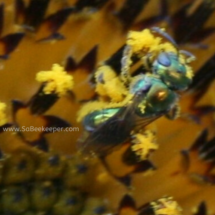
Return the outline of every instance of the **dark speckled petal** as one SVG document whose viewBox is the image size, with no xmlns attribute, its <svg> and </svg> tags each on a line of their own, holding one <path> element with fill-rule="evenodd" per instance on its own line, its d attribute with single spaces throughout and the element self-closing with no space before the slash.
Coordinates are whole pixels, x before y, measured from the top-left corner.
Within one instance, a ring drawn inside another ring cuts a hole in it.
<svg viewBox="0 0 215 215">
<path fill-rule="evenodd" d="M 0 36 L 1 36 L 3 28 L 4 18 L 4 5 L 2 2 L 0 5 Z"/>
<path fill-rule="evenodd" d="M 15 0 L 15 23 L 19 24 L 23 24 L 24 23 L 25 11 L 26 8 L 25 7 L 24 1 L 22 0 Z"/>
<path fill-rule="evenodd" d="M 96 65 L 97 57 L 98 47 L 97 45 L 91 49 L 82 59 L 78 65 L 78 69 L 79 68 L 85 69 L 88 73 L 92 73 L 92 72 L 94 69 Z"/>
<path fill-rule="evenodd" d="M 22 101 L 18 100 L 12 100 L 12 111 L 14 116 L 17 112 L 18 111 L 21 109 L 26 107 L 26 106 Z"/>
<path fill-rule="evenodd" d="M 44 18 L 45 14 L 49 4 L 50 0 L 31 0 L 25 12 L 25 25 L 27 25 L 36 29 L 41 23 Z"/>
<path fill-rule="evenodd" d="M 38 91 L 30 100 L 27 104 L 30 109 L 32 114 L 42 114 L 46 112 L 51 106 L 55 104 L 55 102 L 59 99 L 58 95 L 54 93 L 50 94 L 44 94 L 43 90 L 44 86 L 43 84 Z"/>
<path fill-rule="evenodd" d="M 120 211 L 125 210 L 127 208 L 131 208 L 129 209 L 135 210 L 136 208 L 136 204 L 134 200 L 130 195 L 126 194 L 122 199 L 119 204 L 119 210 L 118 208 L 119 212 L 120 215 Z"/>
<path fill-rule="evenodd" d="M 148 0 L 134 0 L 136 1 L 130 0 L 126 0 L 124 4 L 120 10 L 116 13 L 116 15 L 122 23 L 125 29 L 129 28 L 133 23 L 137 17 L 147 4 L 150 1 Z"/>
<path fill-rule="evenodd" d="M 14 124 L 10 123 L 6 123 L 5 125 L 0 126 L 0 134 L 2 131 L 3 133 L 5 129 L 10 127 Z M 0 157 L 1 157 L 1 156 L 0 155 Z"/>
<path fill-rule="evenodd" d="M 54 130 L 54 129 L 70 127 L 71 125 L 70 123 L 58 117 L 54 116 L 47 115 L 42 117 L 47 121 L 46 127 L 51 128 Z M 48 130 L 50 131 L 45 131 L 45 133 L 52 133 L 52 131 Z"/>
<path fill-rule="evenodd" d="M 60 10 L 53 14 L 47 17 L 44 21 L 44 22 L 48 24 L 48 27 L 51 33 L 54 33 L 58 31 L 59 29 L 64 23 L 67 19 L 70 14 L 71 16 L 71 13 L 75 11 L 74 7 L 68 7 L 70 8 L 65 8 L 61 10 Z"/>
<path fill-rule="evenodd" d="M 207 215 L 208 213 L 206 204 L 204 201 L 202 202 L 198 205 L 197 212 L 196 212 L 192 215 Z"/>
<path fill-rule="evenodd" d="M 4 49 L 4 53 L 2 53 L 0 54 L 0 58 L 6 59 L 8 58 L 10 53 L 14 51 L 14 50 L 18 45 L 24 36 L 24 33 L 15 33 L 13 34 L 9 34 L 5 36 L 0 39 L 0 43 L 3 45 Z"/>
<path fill-rule="evenodd" d="M 76 62 L 75 61 L 72 57 L 68 57 L 66 61 L 65 70 L 65 71 L 70 72 L 72 72 L 76 70 L 77 66 Z"/>
<path fill-rule="evenodd" d="M 207 1 L 203 1 L 193 13 L 189 15 L 187 12 L 192 4 L 190 3 L 189 3 L 184 6 L 179 10 L 172 16 L 172 25 L 174 32 L 175 38 L 177 42 L 177 43 L 182 44 L 180 43 L 194 42 L 193 39 L 194 38 L 198 35 L 199 31 L 201 31 L 203 27 L 206 22 L 210 17 L 214 11 L 215 7 L 215 3 L 213 0 L 209 0 Z"/>
<path fill-rule="evenodd" d="M 199 149 L 197 148 L 201 147 L 201 145 L 206 143 L 208 135 L 208 130 L 206 129 L 203 131 L 202 131 L 200 135 L 195 141 L 192 145 L 190 149 L 192 150 Z"/>
<path fill-rule="evenodd" d="M 186 165 L 184 165 L 185 169 L 185 171 L 189 174 L 187 175 L 195 176 L 195 181 L 197 178 L 197 183 L 199 180 L 205 183 L 215 184 L 215 176 L 213 172 L 210 171 L 214 168 L 215 160 L 215 144 L 214 146 L 215 141 L 215 137 L 209 140 L 207 140 L 207 136 L 208 134 L 207 130 L 203 130 L 202 132 L 193 144 L 189 149 L 183 150 L 181 151 Z M 201 162 L 201 164 L 199 168 L 198 167 Z"/>
<path fill-rule="evenodd" d="M 75 6 L 77 10 L 78 11 L 82 10 L 82 9 L 91 7 L 93 8 L 97 8 L 99 9 L 103 7 L 109 0 L 78 0 L 75 5 Z"/>
<path fill-rule="evenodd" d="M 191 90 L 195 92 L 196 96 L 195 96 L 197 101 L 204 95 L 213 80 L 214 80 L 215 76 L 215 53 L 201 68 L 197 71 L 195 75 L 192 83 L 190 87 Z"/>
<path fill-rule="evenodd" d="M 27 142 L 28 144 L 41 150 L 47 152 L 49 151 L 49 145 L 47 140 L 43 137 L 42 137 L 39 139 L 31 142 Z"/>
</svg>

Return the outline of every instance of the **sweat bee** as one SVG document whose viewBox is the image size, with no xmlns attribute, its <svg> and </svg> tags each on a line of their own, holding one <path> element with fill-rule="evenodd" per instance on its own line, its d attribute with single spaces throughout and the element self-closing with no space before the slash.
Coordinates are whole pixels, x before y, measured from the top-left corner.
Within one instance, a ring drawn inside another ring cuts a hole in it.
<svg viewBox="0 0 215 215">
<path fill-rule="evenodd" d="M 80 149 L 84 152 L 92 152 L 101 157 L 105 157 L 114 149 L 121 146 L 128 141 L 133 140 L 129 150 L 134 152 L 140 160 L 147 159 L 149 152 L 156 148 L 155 145 L 144 150 L 144 143 L 139 147 L 134 146 L 136 141 L 132 139 L 146 126 L 161 116 L 165 115 L 169 118 L 174 119 L 178 113 L 178 104 L 179 96 L 178 92 L 182 92 L 188 87 L 192 80 L 192 70 L 189 66 L 190 61 L 194 60 L 194 56 L 190 53 L 186 51 L 179 51 L 177 45 L 171 37 L 165 32 L 158 28 L 154 28 L 141 32 L 134 32 L 128 38 L 121 61 L 121 73 L 117 76 L 108 75 L 106 70 L 99 73 L 96 84 L 100 86 L 98 93 L 100 97 L 93 109 L 91 107 L 93 102 L 85 105 L 85 111 L 89 106 L 89 111 L 85 113 L 81 119 L 84 127 L 86 135 L 79 142 Z M 142 62 L 140 65 L 149 71 L 145 74 L 131 75 L 131 67 L 134 63 L 132 59 L 134 55 Z M 115 102 L 112 98 L 114 94 L 120 92 L 124 93 L 121 101 Z M 119 89 L 123 84 L 123 90 Z M 164 38 L 168 42 L 163 42 Z M 158 36 L 153 35 L 158 34 Z"/>
</svg>

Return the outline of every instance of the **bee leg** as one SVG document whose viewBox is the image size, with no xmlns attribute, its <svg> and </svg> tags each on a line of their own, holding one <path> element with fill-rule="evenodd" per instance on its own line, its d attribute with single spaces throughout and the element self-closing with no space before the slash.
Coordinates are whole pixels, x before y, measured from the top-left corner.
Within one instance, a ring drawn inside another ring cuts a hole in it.
<svg viewBox="0 0 215 215">
<path fill-rule="evenodd" d="M 132 49 L 131 47 L 127 45 L 124 49 L 123 54 L 123 56 L 121 60 L 121 78 L 122 82 L 126 85 L 124 86 L 128 86 L 130 82 L 131 78 L 130 71 L 130 66 L 132 63 L 131 56 L 132 58 Z"/>
<path fill-rule="evenodd" d="M 150 58 L 152 58 L 152 54 L 148 54 L 145 56 L 141 58 L 143 59 L 141 59 L 145 68 L 149 71 L 151 71 L 152 65 L 151 61 L 152 63 L 152 59 Z"/>
<path fill-rule="evenodd" d="M 133 135 L 132 138 L 132 144 L 133 144 L 131 148 L 132 150 L 139 159 L 139 162 L 147 159 L 149 155 L 149 153 L 157 149 L 158 149 L 158 144 L 157 146 L 155 136 L 154 132 L 153 132 L 149 130 L 146 130 L 142 133 L 138 133 Z"/>
<path fill-rule="evenodd" d="M 177 119 L 180 115 L 180 108 L 179 104 L 177 104 L 165 115 L 168 119 L 173 120 Z"/>
<path fill-rule="evenodd" d="M 95 73 L 95 80 L 96 84 L 95 89 L 96 93 L 99 95 L 100 99 L 106 100 L 110 98 L 111 102 L 121 102 L 124 98 L 125 95 L 127 95 L 127 89 L 121 79 L 116 73 L 114 70 L 114 69 L 107 65 L 103 65 L 99 67 L 98 67 Z"/>
</svg>

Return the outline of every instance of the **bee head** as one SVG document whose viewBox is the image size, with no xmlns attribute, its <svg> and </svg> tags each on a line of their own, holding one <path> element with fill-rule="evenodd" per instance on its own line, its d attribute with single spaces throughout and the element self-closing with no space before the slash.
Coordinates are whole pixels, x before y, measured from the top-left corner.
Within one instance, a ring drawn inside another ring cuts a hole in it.
<svg viewBox="0 0 215 215">
<path fill-rule="evenodd" d="M 162 80 L 169 88 L 173 90 L 182 91 L 186 89 L 189 85 L 191 82 L 191 77 L 188 75 L 187 66 L 179 61 L 179 57 L 177 54 L 170 52 L 161 52 L 155 60 L 152 65 L 152 69 L 154 74 L 158 75 Z"/>
</svg>

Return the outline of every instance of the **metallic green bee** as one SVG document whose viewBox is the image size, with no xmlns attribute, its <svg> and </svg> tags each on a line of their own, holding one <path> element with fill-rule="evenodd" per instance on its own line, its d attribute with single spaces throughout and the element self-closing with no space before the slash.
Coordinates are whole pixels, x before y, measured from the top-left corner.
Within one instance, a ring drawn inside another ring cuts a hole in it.
<svg viewBox="0 0 215 215">
<path fill-rule="evenodd" d="M 80 141 L 81 150 L 85 152 L 93 152 L 102 157 L 104 157 L 110 153 L 113 148 L 120 147 L 122 144 L 131 139 L 131 133 L 137 132 L 153 121 L 162 116 L 165 115 L 170 118 L 174 118 L 177 114 L 179 97 L 178 92 L 183 91 L 188 87 L 192 80 L 192 72 L 187 63 L 194 59 L 193 55 L 185 51 L 178 51 L 178 53 L 159 51 L 161 52 L 155 55 L 149 54 L 145 56 L 144 65 L 142 65 L 150 69 L 150 74 L 139 74 L 133 78 L 129 76 L 129 80 L 128 92 L 133 97 L 128 104 L 121 107 L 113 107 L 100 110 L 95 110 L 84 117 L 83 122 L 84 127 L 88 134 L 83 141 Z M 168 38 L 165 33 L 164 37 L 174 45 L 173 39 L 168 34 Z M 160 34 L 162 33 L 157 29 L 152 29 Z"/>
<path fill-rule="evenodd" d="M 133 94 L 133 99 L 131 103 L 127 106 L 123 107 L 109 108 L 95 111 L 89 114 L 84 118 L 83 123 L 86 130 L 89 134 L 85 141 L 81 143 L 81 149 L 86 152 L 92 151 L 99 155 L 104 156 L 108 154 L 113 147 L 119 146 L 123 143 L 130 138 L 130 134 L 133 129 L 137 130 L 147 125 L 162 115 L 167 114 L 170 110 L 174 108 L 178 100 L 178 95 L 173 91 L 166 86 L 159 78 L 151 76 L 140 75 L 139 80 L 135 82 L 129 92 Z"/>
</svg>

